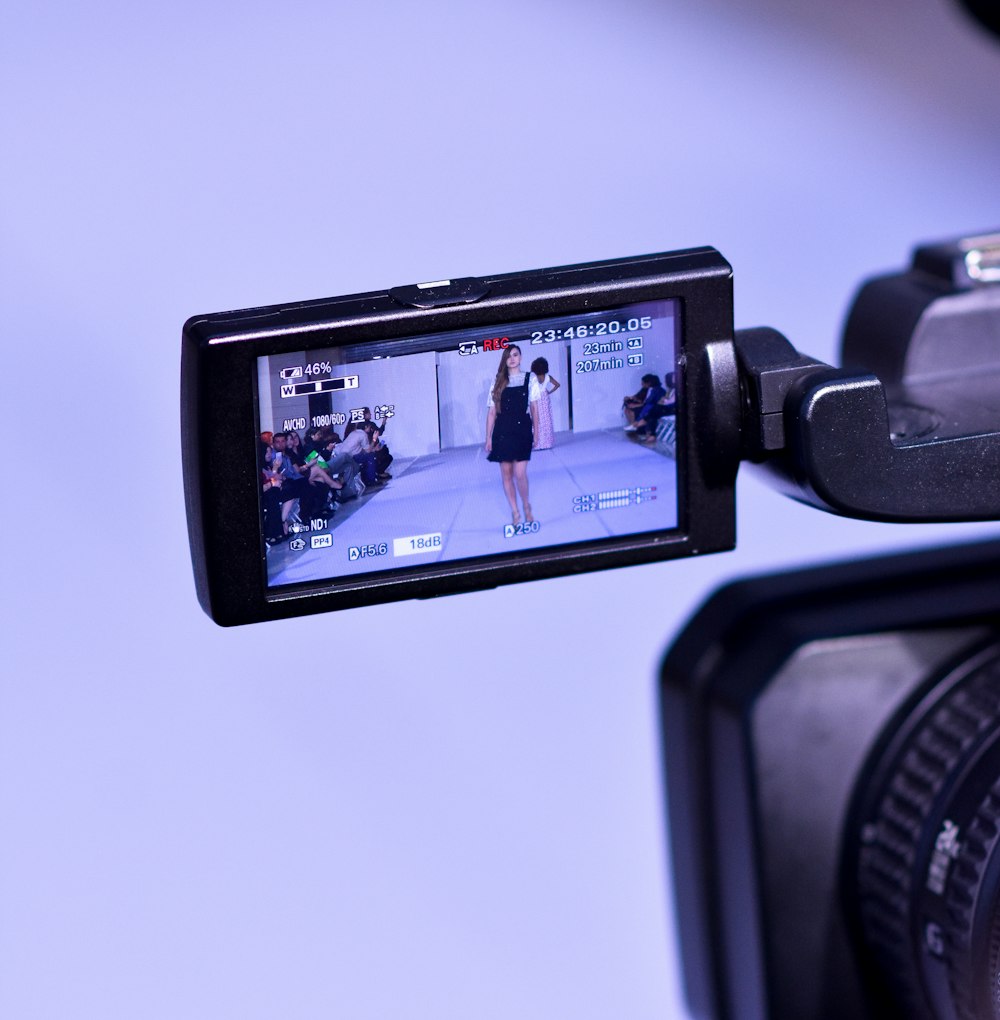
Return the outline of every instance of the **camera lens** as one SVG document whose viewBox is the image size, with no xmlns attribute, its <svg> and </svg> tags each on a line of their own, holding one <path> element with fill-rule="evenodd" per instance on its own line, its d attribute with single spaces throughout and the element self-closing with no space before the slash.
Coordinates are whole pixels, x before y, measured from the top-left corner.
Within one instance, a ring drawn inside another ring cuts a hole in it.
<svg viewBox="0 0 1000 1020">
<path fill-rule="evenodd" d="M 992 644 L 935 680 L 890 728 L 865 771 L 856 800 L 845 862 L 845 887 L 858 937 L 860 964 L 873 1000 L 902 1017 L 935 1020 L 1000 1018 L 1000 645 Z"/>
</svg>

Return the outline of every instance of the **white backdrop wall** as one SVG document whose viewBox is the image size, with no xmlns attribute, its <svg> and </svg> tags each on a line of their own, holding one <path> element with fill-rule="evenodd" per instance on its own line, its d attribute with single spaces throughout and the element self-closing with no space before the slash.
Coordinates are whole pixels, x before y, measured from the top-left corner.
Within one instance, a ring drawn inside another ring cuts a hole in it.
<svg viewBox="0 0 1000 1020">
<path fill-rule="evenodd" d="M 332 409 L 342 411 L 367 406 L 373 409 L 378 405 L 395 405 L 395 410 L 386 427 L 385 440 L 394 456 L 416 457 L 440 451 L 435 355 L 432 351 L 399 358 L 392 358 L 345 365 L 337 371 L 346 375 L 357 374 L 359 378 L 358 388 L 334 397 Z"/>
<path fill-rule="evenodd" d="M 440 404 L 441 448 L 445 449 L 473 444 L 484 445 L 487 413 L 487 402 L 495 377 L 501 355 L 493 352 L 462 356 L 456 350 L 439 353 L 438 370 L 438 381 Z"/>
</svg>

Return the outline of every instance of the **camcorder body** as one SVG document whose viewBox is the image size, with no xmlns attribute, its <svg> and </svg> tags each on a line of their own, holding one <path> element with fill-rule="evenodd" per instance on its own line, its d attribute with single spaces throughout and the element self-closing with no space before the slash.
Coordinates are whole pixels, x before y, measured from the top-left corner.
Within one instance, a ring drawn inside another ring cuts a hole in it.
<svg viewBox="0 0 1000 1020">
<path fill-rule="evenodd" d="M 876 1020 L 981 1020 L 1000 1011 L 1000 541 L 745 580 L 720 589 L 696 614 L 666 654 L 661 673 L 662 732 L 670 832 L 687 996 L 693 1014 L 713 1020 L 831 1020 L 847 1016 Z M 859 290 L 846 323 L 839 371 L 793 366 L 783 340 L 759 331 L 736 336 L 747 398 L 763 428 L 745 439 L 744 451 L 791 495 L 834 511 L 889 521 L 997 519 L 996 427 L 1000 419 L 1000 293 L 995 237 L 918 247 L 909 271 L 871 279 Z M 782 421 L 777 439 L 769 441 L 767 413 L 772 405 Z M 792 377 L 774 396 L 764 390 L 773 363 L 777 379 Z"/>
<path fill-rule="evenodd" d="M 727 550 L 735 544 L 735 480 L 745 462 L 791 497 L 835 514 L 882 521 L 1000 520 L 1000 233 L 917 247 L 907 270 L 866 281 L 853 301 L 837 369 L 809 357 L 771 328 L 733 329 L 732 268 L 714 248 L 705 248 L 499 276 L 445 280 L 341 298 L 194 317 L 183 327 L 182 428 L 189 530 L 199 599 L 216 623 L 231 625 Z M 697 1016 L 717 1020 L 915 1017 L 944 1020 L 1000 1015 L 1000 542 L 741 582 L 710 599 L 668 652 L 662 673 L 664 755 L 688 999 Z"/>
<path fill-rule="evenodd" d="M 1000 1000 L 1000 540 L 747 580 L 724 587 L 701 608 L 667 653 L 661 672 L 662 733 L 673 862 L 687 997 L 694 1016 L 716 1020 L 840 1020 L 981 1020 L 998 1015 Z"/>
</svg>

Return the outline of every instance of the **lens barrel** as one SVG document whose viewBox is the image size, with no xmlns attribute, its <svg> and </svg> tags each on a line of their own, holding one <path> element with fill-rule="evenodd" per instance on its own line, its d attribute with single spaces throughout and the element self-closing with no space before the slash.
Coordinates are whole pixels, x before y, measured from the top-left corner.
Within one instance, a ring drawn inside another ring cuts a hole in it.
<svg viewBox="0 0 1000 1020">
<path fill-rule="evenodd" d="M 991 644 L 938 678 L 889 730 L 861 777 L 844 859 L 847 903 L 859 938 L 859 962 L 874 1001 L 892 1003 L 899 1016 L 932 1020 L 1000 1020 L 1000 644 Z"/>
</svg>

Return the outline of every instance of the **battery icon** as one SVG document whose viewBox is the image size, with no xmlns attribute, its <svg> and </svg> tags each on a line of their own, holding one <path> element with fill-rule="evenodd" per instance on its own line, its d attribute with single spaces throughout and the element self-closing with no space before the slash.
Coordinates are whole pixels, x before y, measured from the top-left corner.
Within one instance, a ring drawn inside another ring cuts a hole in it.
<svg viewBox="0 0 1000 1020">
<path fill-rule="evenodd" d="M 303 370 L 302 366 L 295 366 L 282 369 L 279 376 L 283 379 L 290 379 L 301 378 L 303 374 Z"/>
</svg>

